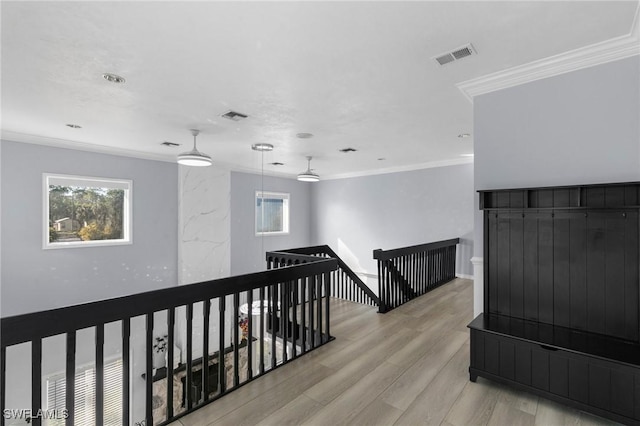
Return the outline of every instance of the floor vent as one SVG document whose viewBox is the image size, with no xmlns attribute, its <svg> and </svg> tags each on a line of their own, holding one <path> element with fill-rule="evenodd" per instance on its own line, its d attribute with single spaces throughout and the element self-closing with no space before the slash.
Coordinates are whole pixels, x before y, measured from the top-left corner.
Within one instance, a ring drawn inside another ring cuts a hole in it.
<svg viewBox="0 0 640 426">
<path fill-rule="evenodd" d="M 473 55 L 477 53 L 473 46 L 469 43 L 450 52 L 444 53 L 433 58 L 442 66 L 447 64 L 464 58 Z"/>
</svg>

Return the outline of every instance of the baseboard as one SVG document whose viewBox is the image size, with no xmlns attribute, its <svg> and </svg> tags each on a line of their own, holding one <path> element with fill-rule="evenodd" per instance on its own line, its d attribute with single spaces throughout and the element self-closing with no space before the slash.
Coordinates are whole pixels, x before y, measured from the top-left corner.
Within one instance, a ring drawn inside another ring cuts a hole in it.
<svg viewBox="0 0 640 426">
<path fill-rule="evenodd" d="M 474 278 L 474 276 L 472 275 L 456 273 L 456 277 L 459 278 L 471 280 L 475 279 Z"/>
</svg>

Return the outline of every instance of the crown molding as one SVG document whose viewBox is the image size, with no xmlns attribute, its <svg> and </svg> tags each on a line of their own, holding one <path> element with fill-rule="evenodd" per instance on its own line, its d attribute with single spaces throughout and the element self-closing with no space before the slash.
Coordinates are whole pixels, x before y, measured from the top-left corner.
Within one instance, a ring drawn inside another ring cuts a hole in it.
<svg viewBox="0 0 640 426">
<path fill-rule="evenodd" d="M 321 176 L 321 180 L 330 180 L 351 178 L 394 173 L 405 172 L 425 169 L 441 167 L 453 166 L 457 165 L 470 164 L 474 162 L 474 158 L 462 158 L 460 159 L 446 160 L 403 166 L 393 167 L 357 172 L 332 175 L 325 176 Z"/>
<path fill-rule="evenodd" d="M 48 146 L 66 149 L 71 149 L 89 152 L 151 160 L 169 162 L 176 162 L 175 156 L 171 156 L 151 153 L 108 146 L 55 138 L 2 130 L 1 135 L 1 140 L 14 142 Z"/>
<path fill-rule="evenodd" d="M 144 152 L 94 144 L 42 136 L 27 134 L 16 132 L 3 130 L 0 139 L 3 141 L 47 146 L 64 149 L 69 149 L 95 153 L 147 160 L 158 161 L 178 164 L 177 163 L 175 154 L 160 154 Z M 226 169 L 230 171 L 254 174 L 260 174 L 262 171 L 238 165 L 214 160 L 214 166 Z M 291 179 L 295 179 L 297 176 L 281 172 L 264 171 L 264 175 Z"/>
<path fill-rule="evenodd" d="M 476 96 L 542 79 L 610 62 L 640 54 L 640 33 L 639 24 L 640 4 L 639 2 L 635 15 L 631 30 L 628 34 L 529 63 L 456 84 L 456 86 L 471 103 Z"/>
</svg>

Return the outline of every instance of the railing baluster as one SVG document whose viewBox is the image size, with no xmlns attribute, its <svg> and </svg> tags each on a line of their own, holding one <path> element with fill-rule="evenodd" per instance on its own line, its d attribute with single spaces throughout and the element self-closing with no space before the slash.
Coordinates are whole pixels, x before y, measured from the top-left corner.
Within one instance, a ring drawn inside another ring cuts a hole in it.
<svg viewBox="0 0 640 426">
<path fill-rule="evenodd" d="M 236 387 L 239 385 L 239 321 L 239 293 L 233 293 L 233 373 L 233 386 Z"/>
<path fill-rule="evenodd" d="M 428 256 L 426 251 L 423 251 L 421 255 L 422 260 L 421 283 L 421 290 L 423 294 L 427 292 L 427 256 Z"/>
<path fill-rule="evenodd" d="M 283 352 L 282 356 L 283 362 L 287 362 L 288 358 L 288 344 L 289 314 L 289 299 L 288 282 L 283 282 L 280 286 L 281 314 L 281 322 L 280 320 L 281 327 L 280 329 L 282 337 L 283 348 Z"/>
<path fill-rule="evenodd" d="M 265 369 L 264 362 L 264 355 L 265 327 L 265 291 L 264 287 L 260 287 L 259 291 L 260 303 L 260 314 L 259 325 L 260 323 L 259 338 L 260 342 L 259 347 L 260 351 L 259 370 L 260 375 L 264 374 Z"/>
<path fill-rule="evenodd" d="M 309 278 L 302 278 L 300 283 L 301 311 L 301 350 L 304 354 L 307 350 L 306 346 L 307 340 L 307 329 L 306 310 L 307 302 L 306 291 L 307 283 Z"/>
<path fill-rule="evenodd" d="M 96 424 L 102 426 L 104 422 L 104 324 L 97 324 L 95 332 L 95 361 L 96 365 L 95 372 L 95 391 L 96 403 L 95 408 Z"/>
<path fill-rule="evenodd" d="M 145 385 L 145 412 L 146 424 L 153 425 L 153 402 L 152 387 L 153 379 L 152 375 L 153 359 L 153 340 L 154 318 L 154 313 L 152 312 L 146 314 L 146 338 Z"/>
<path fill-rule="evenodd" d="M 193 407 L 193 330 L 193 304 L 189 302 L 186 306 L 186 374 L 185 379 L 186 405 L 188 410 Z"/>
<path fill-rule="evenodd" d="M 269 316 L 270 317 L 271 333 L 271 365 L 270 369 L 275 368 L 277 360 L 276 357 L 276 325 L 280 323 L 276 320 L 278 317 L 278 308 L 277 304 L 278 296 L 277 298 L 278 292 L 278 284 L 270 286 L 269 292 L 271 309 Z M 280 318 L 283 314 L 280 312 Z"/>
<path fill-rule="evenodd" d="M 251 380 L 253 377 L 253 290 L 247 291 L 247 310 L 248 308 L 247 317 L 248 322 L 247 327 L 247 356 L 248 360 L 247 367 L 247 380 Z"/>
<path fill-rule="evenodd" d="M 318 316 L 317 322 L 318 334 L 318 346 L 324 343 L 323 336 L 323 320 L 322 322 L 323 315 L 323 311 L 322 307 L 323 305 L 322 301 L 323 297 L 322 290 L 322 275 L 316 275 L 316 286 L 318 294 L 317 314 Z"/>
<path fill-rule="evenodd" d="M 219 334 L 218 367 L 218 382 L 219 395 L 226 393 L 226 377 L 225 356 L 224 352 L 225 344 L 225 322 L 226 296 L 222 296 L 218 298 L 219 306 L 219 325 L 218 323 Z"/>
<path fill-rule="evenodd" d="M 41 398 L 42 391 L 41 387 L 42 381 L 42 339 L 38 338 L 31 342 L 32 356 L 32 383 L 31 387 L 32 393 L 32 413 L 37 413 L 42 407 L 42 396 Z M 43 420 L 38 416 L 32 419 L 34 426 L 41 426 Z M 0 415 L 4 414 L 3 411 Z"/>
<path fill-rule="evenodd" d="M 329 280 L 330 278 L 328 273 L 324 273 L 325 293 L 325 328 L 326 338 L 323 342 L 328 342 L 331 336 L 330 333 L 330 293 Z"/>
<path fill-rule="evenodd" d="M 172 418 L 174 414 L 173 394 L 174 361 L 175 329 L 175 307 L 168 308 L 167 317 L 167 346 L 167 382 L 166 401 L 172 401 L 167 403 L 166 418 L 167 420 Z"/>
<path fill-rule="evenodd" d="M 201 368 L 202 376 L 202 390 L 201 395 L 202 401 L 207 402 L 209 399 L 209 329 L 210 318 L 211 302 L 210 298 L 203 301 L 203 343 Z"/>
<path fill-rule="evenodd" d="M 292 293 L 292 313 L 293 311 L 292 320 L 292 358 L 297 358 L 297 343 L 299 338 L 298 317 L 298 308 L 299 304 L 298 297 L 298 293 L 299 279 L 290 284 Z"/>
<path fill-rule="evenodd" d="M 123 392 L 122 393 L 122 405 L 123 409 L 122 416 L 122 426 L 129 426 L 130 408 L 129 404 L 130 398 L 130 383 L 129 379 L 130 375 L 130 318 L 128 317 L 122 320 L 122 383 Z"/>
<path fill-rule="evenodd" d="M 315 348 L 315 337 L 314 314 L 314 305 L 316 296 L 315 291 L 315 276 L 311 276 L 309 280 L 309 318 L 310 338 L 309 343 L 311 349 Z"/>
<path fill-rule="evenodd" d="M 75 367 L 76 345 L 76 330 L 66 332 L 66 385 L 65 404 L 67 411 L 66 426 L 73 426 L 75 418 Z"/>
</svg>

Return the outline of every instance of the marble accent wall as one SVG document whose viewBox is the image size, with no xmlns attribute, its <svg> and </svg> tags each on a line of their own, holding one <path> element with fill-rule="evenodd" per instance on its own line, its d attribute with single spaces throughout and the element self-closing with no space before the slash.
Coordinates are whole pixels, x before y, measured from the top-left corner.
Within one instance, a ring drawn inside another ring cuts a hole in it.
<svg viewBox="0 0 640 426">
<path fill-rule="evenodd" d="M 180 166 L 179 175 L 179 263 L 179 284 L 183 285 L 230 276 L 230 171 L 215 165 L 211 167 L 192 167 Z"/>
<path fill-rule="evenodd" d="M 179 248 L 178 252 L 179 286 L 230 276 L 230 171 L 215 165 L 208 167 L 193 167 L 179 166 Z M 203 333 L 202 316 L 202 303 L 194 304 L 193 341 L 193 358 L 202 357 L 202 337 Z M 184 307 L 176 311 L 176 344 L 186 355 L 186 320 Z M 208 335 L 212 343 L 210 351 L 217 350 L 218 330 L 213 323 Z M 214 300 L 214 306 L 217 310 L 217 304 Z"/>
</svg>

